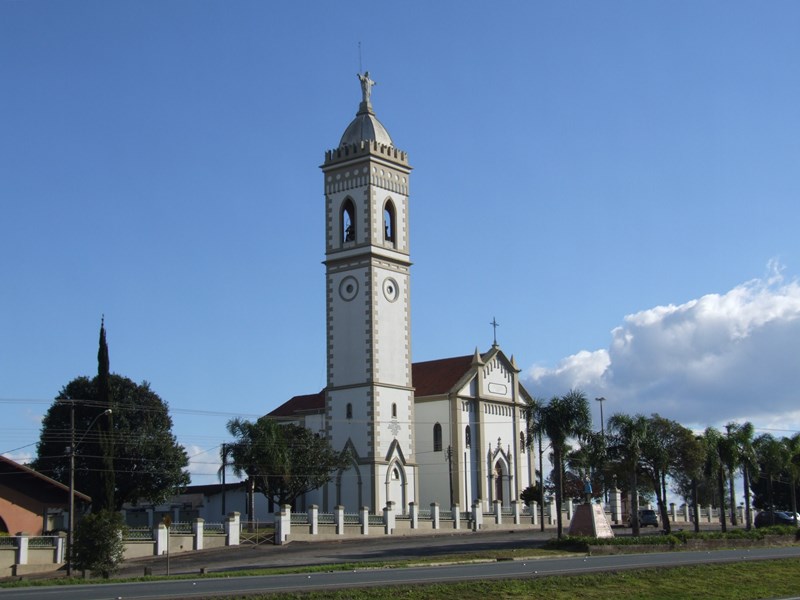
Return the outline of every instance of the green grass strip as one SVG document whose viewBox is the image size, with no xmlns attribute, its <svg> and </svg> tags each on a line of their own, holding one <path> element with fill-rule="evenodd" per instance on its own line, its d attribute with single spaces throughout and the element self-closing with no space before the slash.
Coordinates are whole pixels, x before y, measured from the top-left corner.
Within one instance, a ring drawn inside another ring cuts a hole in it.
<svg viewBox="0 0 800 600">
<path fill-rule="evenodd" d="M 447 598 L 457 598 L 461 600 L 485 600 L 490 597 L 505 600 L 544 598 L 551 600 L 618 600 L 622 598 L 634 600 L 684 600 L 688 598 L 731 600 L 751 600 L 793 595 L 800 589 L 800 559 L 773 560 L 636 570 L 591 575 L 561 576 L 549 576 L 532 579 L 476 581 L 460 584 L 446 584 L 356 589 L 319 593 L 271 594 L 225 597 L 252 600 L 286 600 L 291 599 L 318 600 L 421 600 Z"/>
</svg>

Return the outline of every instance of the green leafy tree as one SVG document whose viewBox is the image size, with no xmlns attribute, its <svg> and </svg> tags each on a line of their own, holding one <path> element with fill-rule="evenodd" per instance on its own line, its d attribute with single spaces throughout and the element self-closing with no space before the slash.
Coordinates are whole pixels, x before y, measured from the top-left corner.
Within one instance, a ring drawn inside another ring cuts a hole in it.
<svg viewBox="0 0 800 600">
<path fill-rule="evenodd" d="M 224 444 L 222 461 L 232 465 L 234 473 L 239 477 L 247 476 L 255 489 L 279 505 L 293 504 L 296 498 L 303 494 L 319 488 L 329 482 L 335 472 L 348 466 L 348 453 L 333 451 L 328 440 L 296 424 L 283 424 L 265 417 L 253 422 L 237 418 L 228 422 L 227 427 L 229 433 L 236 438 L 234 442 Z"/>
<path fill-rule="evenodd" d="M 666 532 L 671 533 L 671 525 L 667 509 L 667 478 L 674 478 L 685 472 L 692 472 L 701 459 L 701 453 L 693 433 L 675 421 L 653 414 L 648 420 L 646 432 L 641 448 L 641 468 L 651 484 L 656 499 L 661 521 Z"/>
<path fill-rule="evenodd" d="M 648 422 L 647 418 L 642 415 L 631 416 L 623 413 L 617 413 L 608 418 L 607 429 L 609 438 L 608 443 L 611 458 L 619 464 L 628 475 L 630 482 L 631 508 L 630 510 L 633 535 L 638 536 L 640 532 L 639 522 L 637 517 L 639 508 L 638 476 L 641 466 L 642 449 L 647 434 Z"/>
<path fill-rule="evenodd" d="M 766 495 L 757 491 L 756 502 L 758 507 L 763 508 L 788 507 L 788 498 L 776 498 L 775 483 L 780 481 L 789 461 L 789 454 L 785 445 L 779 440 L 770 434 L 762 434 L 755 439 L 754 445 L 760 472 L 760 477 L 766 484 Z"/>
<path fill-rule="evenodd" d="M 557 519 L 557 533 L 559 540 L 563 535 L 562 511 L 564 472 L 564 460 L 566 453 L 568 439 L 573 438 L 580 440 L 585 438 L 590 431 L 591 419 L 589 404 L 585 394 L 578 390 L 572 390 L 565 395 L 553 397 L 540 411 L 541 427 L 550 441 L 553 452 L 555 479 L 555 488 Z"/>
<path fill-rule="evenodd" d="M 76 526 L 72 555 L 72 564 L 78 569 L 98 573 L 107 578 L 110 574 L 116 571 L 124 556 L 124 549 L 123 536 L 125 527 L 121 513 L 104 510 L 84 516 Z"/>
<path fill-rule="evenodd" d="M 106 498 L 107 479 L 99 476 L 111 468 L 114 473 L 114 510 L 119 509 L 126 502 L 160 503 L 189 483 L 187 455 L 172 433 L 172 422 L 166 403 L 152 390 L 147 382 L 137 384 L 123 376 L 111 374 L 108 379 L 113 406 L 113 460 L 110 467 L 107 461 L 103 435 L 91 424 L 108 405 L 98 400 L 97 378 L 77 377 L 64 387 L 44 417 L 33 468 L 68 486 L 69 479 L 70 405 L 74 402 L 76 439 L 75 475 L 76 489 L 91 496 L 93 500 Z"/>
<path fill-rule="evenodd" d="M 580 447 L 573 451 L 569 451 L 565 457 L 567 468 L 573 472 L 580 485 L 576 495 L 565 492 L 565 497 L 584 501 L 586 496 L 586 483 L 587 479 L 591 482 L 592 492 L 592 498 L 602 498 L 603 493 L 604 469 L 607 458 L 607 452 L 606 437 L 599 432 L 588 432 L 582 440 Z"/>
</svg>

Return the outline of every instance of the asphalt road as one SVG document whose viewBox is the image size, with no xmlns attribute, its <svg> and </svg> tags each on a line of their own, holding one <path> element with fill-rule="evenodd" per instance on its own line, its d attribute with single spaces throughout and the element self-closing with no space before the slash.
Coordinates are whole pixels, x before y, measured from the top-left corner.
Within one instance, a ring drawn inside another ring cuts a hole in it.
<svg viewBox="0 0 800 600">
<path fill-rule="evenodd" d="M 650 554 L 528 560 L 397 569 L 372 569 L 325 573 L 226 578 L 71 586 L 67 587 L 12 589 L 0 590 L 0 600 L 158 600 L 184 598 L 202 598 L 216 595 L 264 592 L 282 592 L 342 589 L 361 586 L 379 586 L 444 582 L 460 582 L 480 579 L 503 578 L 520 578 L 661 566 L 668 566 L 795 557 L 800 557 L 800 547 L 784 547 L 780 548 L 759 548 L 747 550 L 654 553 Z"/>
</svg>

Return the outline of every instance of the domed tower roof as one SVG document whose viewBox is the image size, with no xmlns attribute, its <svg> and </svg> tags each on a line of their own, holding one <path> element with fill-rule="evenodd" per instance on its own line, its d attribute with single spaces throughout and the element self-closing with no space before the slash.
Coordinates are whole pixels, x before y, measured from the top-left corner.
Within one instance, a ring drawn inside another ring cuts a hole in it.
<svg viewBox="0 0 800 600">
<path fill-rule="evenodd" d="M 393 146 L 392 140 L 388 132 L 375 115 L 370 101 L 371 87 L 376 83 L 369 78 L 369 71 L 358 75 L 362 90 L 362 99 L 356 117 L 348 126 L 341 138 L 339 147 L 356 144 L 362 141 L 374 141 L 389 146 Z"/>
</svg>

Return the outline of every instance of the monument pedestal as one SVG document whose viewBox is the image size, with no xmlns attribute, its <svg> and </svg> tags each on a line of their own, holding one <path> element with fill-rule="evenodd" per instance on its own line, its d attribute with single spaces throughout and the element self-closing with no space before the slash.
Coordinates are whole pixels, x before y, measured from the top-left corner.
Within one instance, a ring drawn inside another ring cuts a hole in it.
<svg viewBox="0 0 800 600">
<path fill-rule="evenodd" d="M 603 507 L 597 504 L 591 503 L 577 506 L 570 524 L 568 534 L 571 536 L 586 536 L 602 538 L 615 537 L 610 524 L 606 518 Z"/>
</svg>

